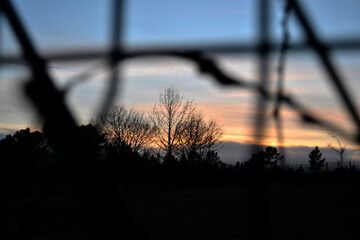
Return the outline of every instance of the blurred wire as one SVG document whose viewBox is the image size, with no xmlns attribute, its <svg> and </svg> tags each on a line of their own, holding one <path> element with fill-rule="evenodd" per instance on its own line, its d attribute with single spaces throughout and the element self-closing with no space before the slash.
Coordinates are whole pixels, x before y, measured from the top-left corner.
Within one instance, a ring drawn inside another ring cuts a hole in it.
<svg viewBox="0 0 360 240">
<path fill-rule="evenodd" d="M 72 89 L 81 84 L 91 79 L 97 75 L 103 68 L 104 70 L 105 65 L 103 61 L 93 64 L 89 67 L 84 70 L 83 69 L 80 73 L 70 77 L 67 79 L 65 84 L 62 89 L 65 95 L 66 94 L 72 90 Z"/>
<path fill-rule="evenodd" d="M 286 164 L 286 156 L 284 144 L 283 124 L 281 114 L 281 108 L 282 100 L 284 92 L 284 76 L 286 60 L 286 53 L 289 48 L 290 34 L 288 28 L 288 21 L 292 6 L 290 1 L 285 1 L 285 4 L 283 12 L 283 18 L 281 22 L 282 32 L 282 41 L 279 55 L 277 73 L 277 91 L 274 110 L 274 116 L 276 125 L 276 129 L 279 148 L 282 153 L 284 157 L 280 162 L 281 167 L 284 168 Z"/>
</svg>

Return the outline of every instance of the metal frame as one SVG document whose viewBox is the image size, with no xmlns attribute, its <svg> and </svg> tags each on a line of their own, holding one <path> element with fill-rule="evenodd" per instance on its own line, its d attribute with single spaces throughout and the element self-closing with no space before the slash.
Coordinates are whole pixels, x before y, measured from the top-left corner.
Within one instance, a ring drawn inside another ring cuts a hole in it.
<svg viewBox="0 0 360 240">
<path fill-rule="evenodd" d="M 121 82 L 118 65 L 127 59 L 150 56 L 170 56 L 186 59 L 197 65 L 200 72 L 211 75 L 220 85 L 237 87 L 254 91 L 258 94 L 256 121 L 254 128 L 255 143 L 260 144 L 266 130 L 265 125 L 266 118 L 265 114 L 269 102 L 275 103 L 274 115 L 277 125 L 279 142 L 283 142 L 284 137 L 282 133 L 281 112 L 282 105 L 286 105 L 298 113 L 300 119 L 306 123 L 315 124 L 329 131 L 340 134 L 344 132 L 342 128 L 322 119 L 305 108 L 283 89 L 285 61 L 285 54 L 290 51 L 313 51 L 318 57 L 321 66 L 328 75 L 329 84 L 333 85 L 334 89 L 356 128 L 357 132 L 348 138 L 358 144 L 360 143 L 360 118 L 354 102 L 349 95 L 343 83 L 343 78 L 337 70 L 329 54 L 330 50 L 360 50 L 360 39 L 344 39 L 325 43 L 320 40 L 299 1 L 293 0 L 288 0 L 284 9 L 283 30 L 283 42 L 279 44 L 271 42 L 269 35 L 271 31 L 270 20 L 272 16 L 270 10 L 271 0 L 258 0 L 259 15 L 258 24 L 258 42 L 254 44 L 235 43 L 231 44 L 207 46 L 178 46 L 170 48 L 160 48 L 127 49 L 123 46 L 124 10 L 124 1 L 118 0 L 113 0 L 112 11 L 111 33 L 108 51 L 86 49 L 71 53 L 49 52 L 43 56 L 39 55 L 14 8 L 9 0 L 1 0 L 1 12 L 8 20 L 22 50 L 23 59 L 12 56 L 2 56 L 0 64 L 27 64 L 31 70 L 31 79 L 26 86 L 26 91 L 29 98 L 33 103 L 39 114 L 44 120 L 44 132 L 68 158 L 68 172 L 73 173 L 82 168 L 85 163 L 72 155 L 76 151 L 75 156 L 87 156 L 90 160 L 85 164 L 88 166 L 81 179 L 71 174 L 71 178 L 85 189 L 81 194 L 85 206 L 89 205 L 88 198 L 90 194 L 87 181 L 94 183 L 91 176 L 97 172 L 95 161 L 90 152 L 86 150 L 87 142 L 77 133 L 74 119 L 64 102 L 64 92 L 56 88 L 48 71 L 47 61 L 73 61 L 99 59 L 104 59 L 111 72 L 107 90 L 100 113 L 106 112 L 116 95 L 116 90 Z M 258 61 L 258 82 L 254 84 L 241 79 L 235 79 L 225 74 L 211 57 L 211 53 L 233 53 L 240 54 L 249 53 L 257 55 Z M 265 185 L 249 186 L 249 198 L 254 201 L 248 205 L 254 214 L 249 221 L 252 238 L 266 237 L 266 232 L 261 233 L 257 231 L 259 224 L 258 219 L 263 219 L 260 224 L 266 225 L 266 207 L 260 208 L 266 197 L 264 193 Z M 269 55 L 280 50 L 277 92 L 273 93 L 268 91 L 269 77 Z M 306 42 L 289 45 L 289 34 L 287 30 L 287 19 L 290 14 L 294 15 L 306 38 Z M 104 194 L 115 197 L 111 194 L 112 185 L 110 179 L 102 180 L 96 178 L 100 183 L 98 190 Z M 71 146 L 72 142 L 82 143 L 82 148 L 75 149 Z M 102 204 L 101 199 L 94 199 L 91 204 Z M 89 225 L 94 225 L 95 219 L 91 218 Z M 104 185 L 110 186 L 105 190 L 100 188 Z M 68 143 L 69 135 L 72 141 Z M 99 211 L 97 217 L 102 217 Z"/>
</svg>

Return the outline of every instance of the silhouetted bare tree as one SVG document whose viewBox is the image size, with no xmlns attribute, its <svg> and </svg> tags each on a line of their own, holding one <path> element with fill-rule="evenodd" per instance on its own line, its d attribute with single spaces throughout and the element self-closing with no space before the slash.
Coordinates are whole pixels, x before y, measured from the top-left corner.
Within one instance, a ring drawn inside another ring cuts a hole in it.
<svg viewBox="0 0 360 240">
<path fill-rule="evenodd" d="M 211 152 L 212 151 L 216 151 L 220 145 L 221 143 L 221 139 L 223 135 L 223 131 L 221 126 L 219 124 L 215 119 L 211 119 L 211 120 L 207 122 L 207 126 L 208 130 L 205 135 L 206 143 L 206 147 L 205 149 L 207 153 Z"/>
<path fill-rule="evenodd" d="M 180 142 L 181 148 L 181 153 L 185 155 L 189 160 L 193 156 L 197 156 L 202 159 L 206 159 L 211 156 L 210 152 L 215 151 L 221 142 L 221 138 L 223 133 L 220 125 L 213 119 L 209 120 L 205 119 L 204 115 L 200 112 L 192 111 L 192 112 L 183 125 L 184 129 L 181 133 L 181 138 Z"/>
<path fill-rule="evenodd" d="M 114 106 L 107 114 L 100 117 L 101 127 L 104 132 L 109 140 L 116 145 L 129 147 L 135 151 L 137 151 L 148 144 L 154 139 L 155 129 L 148 118 L 142 113 L 138 111 L 133 108 L 127 108 L 123 106 Z"/>
<path fill-rule="evenodd" d="M 328 143 L 328 147 L 329 147 L 334 151 L 339 154 L 340 160 L 340 167 L 342 170 L 343 166 L 343 156 L 346 150 L 346 149 L 345 145 L 342 145 L 340 140 L 333 134 L 332 133 L 328 133 L 329 135 L 330 136 L 336 140 L 338 144 L 338 148 L 333 147 L 330 143 Z"/>
<path fill-rule="evenodd" d="M 162 149 L 166 152 L 166 159 L 169 160 L 174 158 L 174 154 L 178 149 L 180 145 L 182 135 L 184 130 L 184 126 L 190 116 L 193 109 L 193 105 L 192 101 L 188 100 L 184 100 L 183 96 L 180 94 L 179 90 L 173 87 L 170 87 L 166 89 L 160 94 L 159 101 L 154 107 L 151 114 L 151 119 L 156 129 L 156 139 L 155 143 Z"/>
</svg>

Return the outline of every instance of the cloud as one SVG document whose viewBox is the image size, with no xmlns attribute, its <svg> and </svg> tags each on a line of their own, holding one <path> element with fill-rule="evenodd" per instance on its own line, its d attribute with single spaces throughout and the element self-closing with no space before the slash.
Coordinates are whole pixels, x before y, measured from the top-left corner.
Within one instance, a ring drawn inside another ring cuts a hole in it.
<svg viewBox="0 0 360 240">
<path fill-rule="evenodd" d="M 172 58 L 150 58 L 148 59 L 127 61 L 124 65 L 124 74 L 126 78 L 153 77 L 167 75 L 187 75 L 191 74 L 196 75 L 197 71 L 194 65 L 188 62 L 183 60 L 179 60 Z"/>
<path fill-rule="evenodd" d="M 148 58 L 139 60 L 134 60 L 124 63 L 124 75 L 122 83 L 122 88 L 116 101 L 117 104 L 135 105 L 135 107 L 145 111 L 151 109 L 154 103 L 158 101 L 159 93 L 165 88 L 171 85 L 178 87 L 186 98 L 194 99 L 199 109 L 209 116 L 216 118 L 224 128 L 224 140 L 240 142 L 251 141 L 253 137 L 254 120 L 256 106 L 257 94 L 252 91 L 236 88 L 219 88 L 210 77 L 199 73 L 193 64 L 186 61 L 173 58 Z M 334 92 L 330 91 L 319 70 L 312 61 L 307 62 L 307 59 L 297 59 L 291 58 L 285 73 L 289 76 L 286 82 L 286 90 L 290 90 L 298 100 L 310 109 L 318 116 L 346 128 L 347 132 L 352 130 L 347 117 Z M 103 96 L 107 83 L 106 72 L 100 68 L 99 73 L 93 80 L 85 82 L 73 89 L 68 96 L 67 102 L 72 110 L 81 124 L 92 119 Z M 9 123 L 18 124 L 13 128 L 17 130 L 20 125 L 25 126 L 34 121 L 34 112 L 25 99 L 19 97 L 23 92 L 14 90 L 22 86 L 6 78 L 6 79 L 1 80 L 0 109 L 0 123 L 4 126 Z M 319 128 L 301 124 L 297 115 L 291 110 L 284 107 L 282 114 L 284 121 L 285 146 L 298 145 L 310 145 L 317 144 L 324 145 L 328 139 L 326 132 Z M 240 57 L 229 55 L 215 56 L 222 69 L 232 75 L 256 80 L 256 59 L 247 55 Z M 56 65 L 53 70 L 57 75 L 59 87 L 67 79 L 94 65 L 95 63 L 73 65 Z M 272 115 L 273 105 L 269 104 L 267 115 L 268 129 L 263 143 L 272 144 L 277 143 L 275 127 Z M 359 75 L 360 71 L 353 65 L 344 65 L 344 69 L 349 71 L 353 79 Z M 276 64 L 273 64 L 272 73 L 276 73 Z"/>
</svg>

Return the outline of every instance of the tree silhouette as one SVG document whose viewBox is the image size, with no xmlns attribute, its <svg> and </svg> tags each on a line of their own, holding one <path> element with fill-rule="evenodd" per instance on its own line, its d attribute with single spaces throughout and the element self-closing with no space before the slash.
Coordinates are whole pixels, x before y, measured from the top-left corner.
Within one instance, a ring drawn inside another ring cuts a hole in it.
<svg viewBox="0 0 360 240">
<path fill-rule="evenodd" d="M 155 130 L 150 121 L 144 114 L 138 111 L 133 108 L 127 108 L 123 106 L 113 106 L 107 114 L 100 117 L 100 122 L 101 130 L 104 132 L 111 143 L 120 148 L 130 148 L 134 151 L 138 151 L 152 141 L 154 136 Z"/>
<path fill-rule="evenodd" d="M 29 128 L 27 128 L 15 132 L 14 136 L 8 135 L 0 141 L 0 171 L 6 174 L 7 177 L 14 177 L 19 179 L 28 177 L 32 176 L 42 168 L 49 165 L 48 157 L 49 149 L 45 136 L 45 135 L 38 131 L 31 132 Z"/>
<path fill-rule="evenodd" d="M 278 168 L 278 161 L 282 159 L 283 157 L 277 150 L 276 148 L 269 146 L 264 150 L 261 150 L 254 154 L 252 154 L 252 157 L 247 165 L 253 168 L 257 169 L 261 169 L 267 167 L 274 169 Z"/>
<path fill-rule="evenodd" d="M 214 161 L 215 158 L 214 153 L 219 146 L 221 142 L 220 140 L 222 136 L 222 130 L 219 124 L 214 119 L 206 120 L 202 113 L 193 111 L 190 115 L 185 122 L 183 126 L 184 128 L 181 132 L 181 138 L 180 143 L 181 147 L 180 152 L 184 155 L 191 161 L 196 159 L 203 160 L 209 160 L 209 162 Z"/>
<path fill-rule="evenodd" d="M 217 152 L 213 151 L 209 151 L 206 153 L 206 157 L 205 159 L 208 164 L 213 165 L 218 167 L 218 166 L 222 164 L 222 162 L 219 157 Z"/>
<path fill-rule="evenodd" d="M 156 139 L 155 143 L 163 150 L 166 152 L 165 161 L 175 161 L 174 155 L 178 150 L 180 146 L 182 134 L 185 129 L 184 126 L 186 122 L 191 115 L 193 107 L 193 102 L 188 100 L 186 102 L 183 97 L 180 93 L 178 89 L 171 87 L 165 89 L 163 93 L 160 94 L 159 101 L 154 107 L 150 116 L 153 123 L 156 129 L 155 133 Z"/>
<path fill-rule="evenodd" d="M 0 151 L 1 155 L 13 156 L 22 157 L 27 157 L 29 158 L 37 155 L 42 152 L 46 150 L 47 145 L 44 135 L 38 131 L 31 132 L 29 128 L 27 128 L 15 132 L 14 136 L 8 135 L 0 141 Z"/>
<path fill-rule="evenodd" d="M 309 155 L 309 163 L 310 165 L 309 170 L 313 172 L 315 174 L 319 171 L 320 171 L 323 166 L 324 166 L 325 158 L 322 159 L 322 154 L 319 149 L 317 145 L 314 150 L 313 149 Z"/>
<path fill-rule="evenodd" d="M 346 150 L 346 149 L 345 145 L 342 145 L 340 141 L 334 134 L 330 133 L 328 133 L 329 135 L 330 136 L 336 140 L 338 144 L 338 148 L 333 147 L 330 143 L 328 143 L 328 147 L 329 147 L 338 154 L 339 154 L 340 159 L 339 163 L 340 161 L 340 167 L 342 170 L 343 166 L 343 156 Z"/>
</svg>

